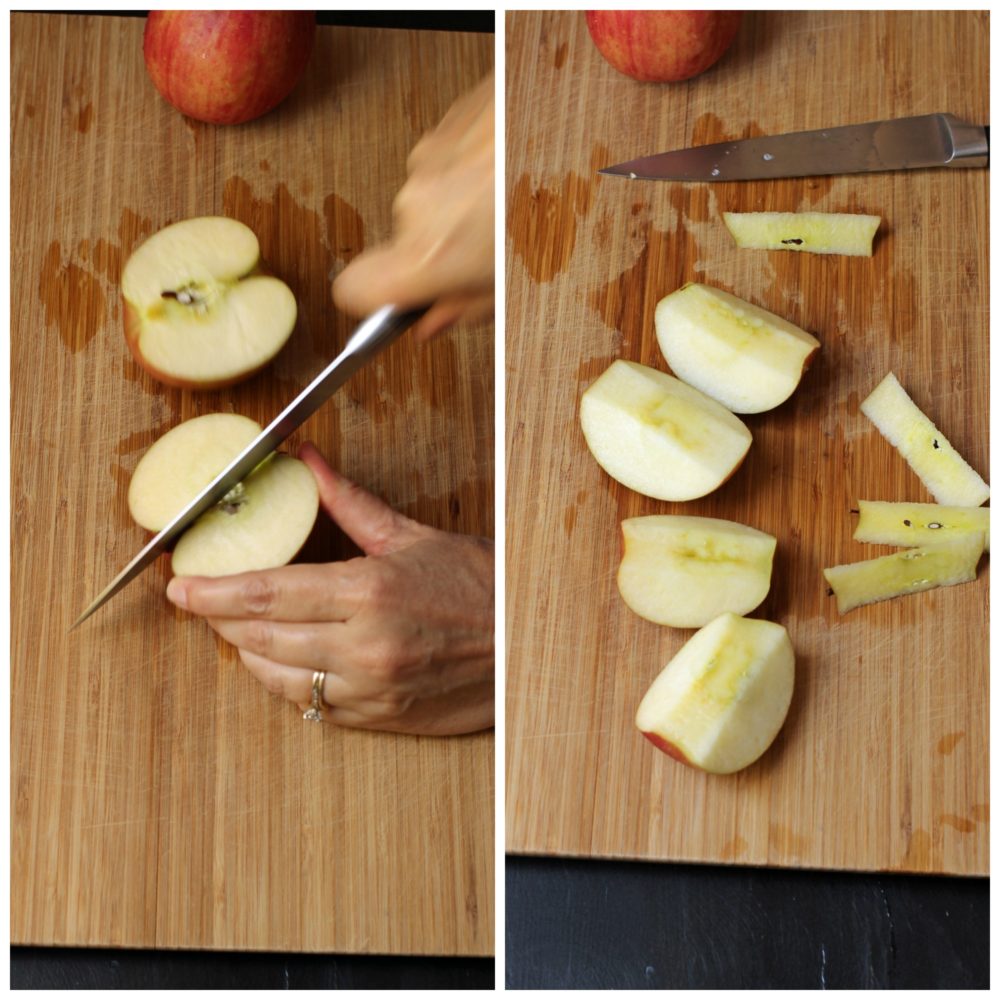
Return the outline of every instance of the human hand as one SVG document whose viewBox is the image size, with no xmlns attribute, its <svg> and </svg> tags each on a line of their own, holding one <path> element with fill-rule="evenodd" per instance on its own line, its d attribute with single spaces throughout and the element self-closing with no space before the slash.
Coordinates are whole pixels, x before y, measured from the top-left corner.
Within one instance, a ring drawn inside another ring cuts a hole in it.
<svg viewBox="0 0 1000 1000">
<path fill-rule="evenodd" d="M 494 82 L 492 73 L 474 90 L 455 103 L 438 126 L 419 141 L 408 158 L 408 178 L 394 200 L 394 236 L 389 243 L 361 254 L 346 267 L 333 284 L 333 297 L 338 306 L 356 315 L 366 315 L 389 303 L 401 308 L 431 306 L 414 327 L 415 336 L 426 341 L 461 319 L 474 319 L 490 314 L 494 304 Z"/>
<path fill-rule="evenodd" d="M 331 469 L 314 446 L 306 443 L 298 453 L 316 475 L 322 507 L 364 553 L 363 557 L 327 564 L 300 564 L 224 577 L 176 577 L 168 584 L 167 595 L 178 606 L 205 617 L 216 632 L 237 647 L 243 663 L 266 688 L 305 709 L 310 704 L 313 671 L 326 671 L 324 719 L 345 726 L 427 735 L 450 735 L 477 731 L 494 725 L 494 570 L 492 542 L 437 530 L 407 518 Z"/>
</svg>

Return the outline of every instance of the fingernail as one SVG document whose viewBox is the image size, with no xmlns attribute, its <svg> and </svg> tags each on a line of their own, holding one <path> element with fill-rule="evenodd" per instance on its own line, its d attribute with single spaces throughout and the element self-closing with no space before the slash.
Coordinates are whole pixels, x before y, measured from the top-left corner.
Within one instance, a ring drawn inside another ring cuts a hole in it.
<svg viewBox="0 0 1000 1000">
<path fill-rule="evenodd" d="M 174 577 L 170 580 L 167 587 L 166 594 L 167 598 L 177 606 L 183 609 L 187 609 L 187 597 L 186 588 L 179 578 Z"/>
</svg>

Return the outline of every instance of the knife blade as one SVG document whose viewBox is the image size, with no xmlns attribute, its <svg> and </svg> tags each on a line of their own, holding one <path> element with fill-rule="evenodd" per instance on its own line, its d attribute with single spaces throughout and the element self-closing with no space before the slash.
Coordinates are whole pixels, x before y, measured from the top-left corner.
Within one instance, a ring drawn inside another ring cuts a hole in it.
<svg viewBox="0 0 1000 1000">
<path fill-rule="evenodd" d="M 292 402 L 288 404 L 238 456 L 153 538 L 139 552 L 93 601 L 72 625 L 71 632 L 132 580 L 169 547 L 170 543 L 199 517 L 222 499 L 315 412 L 335 391 L 376 354 L 391 343 L 418 319 L 425 309 L 401 311 L 392 306 L 386 306 L 366 318 L 353 333 L 342 350 Z"/>
<path fill-rule="evenodd" d="M 704 145 L 643 157 L 601 169 L 599 173 L 638 179 L 717 182 L 816 176 L 929 168 L 947 166 L 988 167 L 989 149 L 989 127 L 968 124 L 950 114 L 934 114 Z"/>
</svg>

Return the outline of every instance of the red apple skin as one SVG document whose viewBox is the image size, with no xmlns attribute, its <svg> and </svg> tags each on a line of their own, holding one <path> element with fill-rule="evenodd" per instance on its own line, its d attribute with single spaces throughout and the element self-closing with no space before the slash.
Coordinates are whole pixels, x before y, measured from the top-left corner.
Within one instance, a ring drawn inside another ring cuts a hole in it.
<svg viewBox="0 0 1000 1000">
<path fill-rule="evenodd" d="M 644 732 L 641 734 L 648 739 L 658 749 L 674 759 L 688 766 L 697 768 L 697 765 L 688 759 L 680 749 L 656 733 Z"/>
<path fill-rule="evenodd" d="M 262 116 L 286 98 L 301 78 L 313 45 L 316 24 L 314 12 L 254 11 L 151 11 L 147 16 L 143 47 L 146 68 L 157 90 L 168 102 L 190 118 L 213 124 L 240 124 Z"/>
<path fill-rule="evenodd" d="M 594 10 L 586 12 L 587 26 L 595 45 L 607 61 L 618 71 L 637 80 L 647 82 L 675 82 L 688 79 L 705 71 L 720 59 L 735 37 L 741 21 L 741 12 L 727 11 L 639 11 Z"/>
</svg>

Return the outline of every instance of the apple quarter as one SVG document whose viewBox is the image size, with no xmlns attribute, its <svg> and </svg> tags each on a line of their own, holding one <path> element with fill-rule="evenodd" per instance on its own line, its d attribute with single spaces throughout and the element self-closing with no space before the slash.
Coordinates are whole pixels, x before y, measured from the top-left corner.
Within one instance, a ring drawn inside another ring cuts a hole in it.
<svg viewBox="0 0 1000 1000">
<path fill-rule="evenodd" d="M 859 562 L 834 566 L 822 571 L 837 600 L 838 611 L 842 614 L 861 606 L 909 594 L 973 581 L 976 577 L 976 569 L 984 548 L 985 536 L 981 533 L 969 533 L 942 543 L 910 548 L 885 556 Z"/>
<path fill-rule="evenodd" d="M 882 219 L 878 216 L 858 214 L 809 212 L 757 212 L 743 213 L 723 212 L 723 219 L 738 248 L 751 249 L 784 250 L 813 253 L 871 257 L 874 236 Z"/>
<path fill-rule="evenodd" d="M 599 464 L 613 479 L 647 496 L 660 500 L 683 501 L 707 495 L 727 480 L 741 463 L 752 441 L 750 432 L 736 416 L 703 393 L 668 374 L 638 363 L 617 360 L 581 395 L 580 420 L 587 446 Z"/>
<path fill-rule="evenodd" d="M 990 491 L 984 480 L 965 460 L 907 394 L 891 371 L 861 404 L 860 409 L 908 463 L 940 505 L 978 507 L 989 499 Z"/>
<path fill-rule="evenodd" d="M 859 515 L 853 538 L 861 542 L 911 547 L 942 542 L 954 537 L 978 532 L 985 535 L 985 550 L 989 551 L 990 508 L 949 506 L 929 503 L 876 501 L 860 500 Z"/>
<path fill-rule="evenodd" d="M 126 342 L 135 359 L 160 382 L 185 388 L 218 388 L 240 382 L 269 363 L 283 347 L 295 326 L 298 306 L 290 289 L 276 277 L 262 273 L 258 241 L 251 229 L 236 220 L 222 217 L 202 217 L 175 223 L 156 232 L 133 252 L 123 270 L 121 284 L 124 308 Z"/>
<path fill-rule="evenodd" d="M 756 761 L 774 741 L 788 713 L 794 686 L 794 652 L 786 629 L 781 624 L 724 613 L 700 629 L 680 649 L 653 682 L 640 703 L 635 720 L 637 728 L 660 749 L 679 760 L 712 773 L 726 774 L 741 770 Z"/>
<path fill-rule="evenodd" d="M 661 625 L 684 628 L 699 628 L 726 611 L 744 615 L 760 605 L 770 588 L 776 540 L 772 535 L 738 523 L 715 518 L 679 515 L 653 515 L 627 519 L 622 522 L 624 554 L 616 577 L 620 594 L 631 610 L 642 617 Z"/>
<path fill-rule="evenodd" d="M 773 409 L 792 395 L 820 343 L 815 337 L 786 320 L 720 289 L 690 282 L 662 299 L 655 309 L 656 336 L 662 354 L 675 375 L 736 413 L 755 413 Z"/>
</svg>

